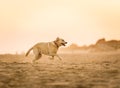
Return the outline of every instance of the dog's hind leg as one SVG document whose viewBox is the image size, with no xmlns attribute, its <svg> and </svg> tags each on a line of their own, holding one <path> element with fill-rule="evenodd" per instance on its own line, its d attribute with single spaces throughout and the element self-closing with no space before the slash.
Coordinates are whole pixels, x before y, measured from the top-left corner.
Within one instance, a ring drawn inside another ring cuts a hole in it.
<svg viewBox="0 0 120 88">
<path fill-rule="evenodd" d="M 36 48 L 35 49 L 34 47 L 33 52 L 35 56 L 34 60 L 33 58 L 33 63 L 36 63 L 34 62 L 41 58 L 42 55 L 40 51 Z"/>
<path fill-rule="evenodd" d="M 33 63 L 34 63 L 39 59 L 41 58 L 42 54 L 37 54 L 39 55 L 35 55 L 35 59 L 33 59 Z"/>
</svg>

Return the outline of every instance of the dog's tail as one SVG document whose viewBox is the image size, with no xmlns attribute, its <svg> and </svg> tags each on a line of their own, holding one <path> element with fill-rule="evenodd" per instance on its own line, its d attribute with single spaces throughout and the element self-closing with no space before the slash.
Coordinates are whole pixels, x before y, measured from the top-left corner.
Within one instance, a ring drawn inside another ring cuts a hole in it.
<svg viewBox="0 0 120 88">
<path fill-rule="evenodd" d="M 25 55 L 25 56 L 29 56 L 28 55 L 33 48 L 33 47 L 29 49 Z"/>
</svg>

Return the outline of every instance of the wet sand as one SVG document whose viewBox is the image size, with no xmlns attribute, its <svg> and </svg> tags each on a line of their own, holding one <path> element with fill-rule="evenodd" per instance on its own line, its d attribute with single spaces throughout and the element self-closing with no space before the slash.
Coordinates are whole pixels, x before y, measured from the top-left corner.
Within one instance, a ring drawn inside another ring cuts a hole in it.
<svg viewBox="0 0 120 88">
<path fill-rule="evenodd" d="M 16 56 L 18 55 L 12 56 L 0 55 L 0 88 L 120 88 L 120 53 L 86 53 L 76 54 L 72 53 L 74 54 L 61 54 L 61 55 L 63 59 L 61 62 L 58 58 L 55 58 L 55 60 L 49 60 L 48 57 L 44 56 L 37 62 L 39 63 L 32 64 L 30 63 L 32 57 L 28 57 L 26 58 L 23 56 Z"/>
</svg>

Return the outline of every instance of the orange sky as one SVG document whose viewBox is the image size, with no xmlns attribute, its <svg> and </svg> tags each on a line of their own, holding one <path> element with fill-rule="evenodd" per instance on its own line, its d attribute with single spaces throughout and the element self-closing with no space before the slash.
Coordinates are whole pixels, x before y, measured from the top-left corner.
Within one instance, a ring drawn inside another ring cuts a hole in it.
<svg viewBox="0 0 120 88">
<path fill-rule="evenodd" d="M 51 41 L 55 39 L 58 36 L 63 38 L 71 44 L 72 42 L 76 43 L 80 45 L 88 45 L 96 42 L 99 38 L 103 38 L 104 37 L 108 40 L 112 39 L 116 39 L 120 40 L 120 0 L 1 0 L 0 3 L 0 53 L 15 53 L 16 51 L 20 52 L 25 51 L 29 48 L 34 44 L 40 41 Z"/>
</svg>

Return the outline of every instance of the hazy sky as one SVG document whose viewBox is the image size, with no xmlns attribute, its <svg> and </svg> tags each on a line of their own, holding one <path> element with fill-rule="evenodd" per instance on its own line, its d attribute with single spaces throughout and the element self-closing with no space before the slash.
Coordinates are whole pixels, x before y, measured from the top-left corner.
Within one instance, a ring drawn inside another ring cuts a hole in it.
<svg viewBox="0 0 120 88">
<path fill-rule="evenodd" d="M 112 39 L 116 39 L 120 40 L 120 0 L 1 0 L 0 3 L 0 53 L 13 53 L 17 51 L 20 52 L 25 51 L 28 49 L 33 45 L 38 42 L 43 41 L 51 41 L 53 40 L 58 36 L 63 38 L 71 44 L 72 42 L 76 43 L 80 45 L 88 45 L 94 43 L 100 38 L 105 38 L 108 40 Z"/>
</svg>

